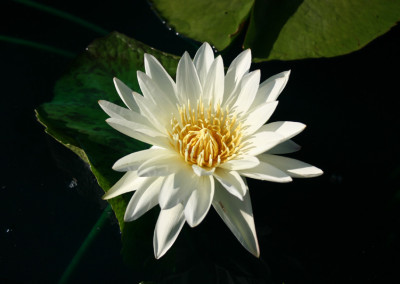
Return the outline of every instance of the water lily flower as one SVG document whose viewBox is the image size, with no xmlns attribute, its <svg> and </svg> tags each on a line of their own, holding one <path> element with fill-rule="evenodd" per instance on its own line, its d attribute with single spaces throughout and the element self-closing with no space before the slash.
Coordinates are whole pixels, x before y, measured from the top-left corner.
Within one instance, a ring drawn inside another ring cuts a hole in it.
<svg viewBox="0 0 400 284">
<path fill-rule="evenodd" d="M 321 170 L 304 162 L 277 155 L 290 153 L 298 150 L 299 146 L 290 139 L 305 129 L 304 123 L 281 121 L 266 124 L 278 104 L 276 100 L 288 81 L 289 71 L 279 73 L 260 84 L 260 70 L 249 72 L 251 61 L 251 50 L 245 50 L 236 57 L 225 74 L 221 55 L 215 58 L 210 45 L 204 42 L 192 60 L 186 51 L 178 63 L 175 83 L 156 58 L 149 54 L 144 55 L 145 73 L 138 71 L 137 76 L 142 95 L 133 91 L 118 79 L 114 78 L 116 89 L 127 109 L 106 101 L 99 101 L 100 106 L 111 117 L 106 120 L 109 125 L 126 135 L 151 145 L 149 149 L 132 153 L 118 160 L 112 169 L 126 173 L 104 196 L 105 200 L 128 192 L 135 191 L 126 209 L 124 220 L 128 222 L 136 219 L 158 204 L 161 209 L 155 228 L 153 243 L 156 258 L 163 256 L 176 240 L 184 224 L 194 227 L 201 223 L 212 206 L 244 247 L 256 257 L 260 255 L 253 216 L 249 190 L 245 178 L 279 182 L 291 182 L 293 177 L 314 177 L 322 174 Z"/>
</svg>

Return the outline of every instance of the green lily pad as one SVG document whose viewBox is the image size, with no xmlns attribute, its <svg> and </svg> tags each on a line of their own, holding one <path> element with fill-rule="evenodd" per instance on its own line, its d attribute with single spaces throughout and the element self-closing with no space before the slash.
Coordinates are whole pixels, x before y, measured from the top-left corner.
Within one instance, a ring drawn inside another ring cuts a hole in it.
<svg viewBox="0 0 400 284">
<path fill-rule="evenodd" d="M 257 0 L 253 10 L 244 45 L 251 48 L 256 61 L 279 59 L 280 60 L 289 60 L 309 58 L 330 57 L 346 54 L 359 49 L 386 32 L 400 20 L 400 1 L 384 0 L 354 0 L 350 1 L 346 0 L 323 1 L 317 0 L 282 0 L 278 1 L 264 0 Z"/>
<path fill-rule="evenodd" d="M 166 19 L 168 24 L 176 29 L 177 32 L 201 42 L 206 41 L 213 44 L 217 49 L 222 50 L 226 48 L 240 31 L 245 21 L 249 15 L 255 0 L 236 0 L 220 1 L 208 0 L 204 1 L 192 0 L 151 0 L 161 17 Z"/>
<path fill-rule="evenodd" d="M 111 128 L 105 121 L 107 116 L 97 103 L 100 99 L 110 101 L 120 105 L 124 105 L 116 92 L 113 82 L 113 77 L 119 78 L 135 91 L 140 91 L 136 75 L 136 70 L 144 70 L 144 53 L 149 53 L 155 56 L 172 76 L 174 76 L 179 58 L 153 49 L 146 45 L 119 33 L 115 32 L 106 37 L 95 40 L 72 64 L 66 74 L 55 85 L 53 100 L 40 106 L 36 111 L 38 120 L 46 127 L 46 132 L 81 157 L 90 167 L 100 186 L 106 191 L 123 175 L 112 170 L 113 163 L 124 155 L 150 147 L 148 145 L 128 137 Z M 146 249 L 150 250 L 150 254 L 154 259 L 151 242 L 157 214 L 146 214 L 141 220 L 125 224 L 123 219 L 125 210 L 130 198 L 129 194 L 108 200 L 118 220 L 122 234 L 124 247 L 129 242 L 140 244 L 143 239 L 149 239 L 150 244 Z M 138 245 L 131 250 L 139 256 L 145 254 L 147 258 L 148 252 L 142 252 L 142 246 Z M 143 258 L 138 260 L 142 266 Z"/>
<path fill-rule="evenodd" d="M 331 57 L 350 53 L 359 49 L 386 32 L 400 20 L 400 1 L 388 0 L 331 0 L 327 1 L 313 0 L 272 0 L 240 1 L 222 0 L 216 1 L 152 0 L 156 9 L 165 20 L 179 32 L 198 41 L 207 41 L 220 50 L 227 48 L 238 33 L 245 33 L 243 48 L 252 48 L 253 61 L 278 60 L 292 60 L 308 58 Z M 249 21 L 247 30 L 243 28 L 248 17 Z"/>
</svg>

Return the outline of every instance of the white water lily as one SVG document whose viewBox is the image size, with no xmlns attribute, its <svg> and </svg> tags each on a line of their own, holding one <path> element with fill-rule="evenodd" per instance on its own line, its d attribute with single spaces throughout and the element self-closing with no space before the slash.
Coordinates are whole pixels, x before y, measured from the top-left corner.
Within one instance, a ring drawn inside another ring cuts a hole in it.
<svg viewBox="0 0 400 284">
<path fill-rule="evenodd" d="M 161 209 L 155 229 L 153 244 L 156 259 L 162 257 L 172 245 L 186 222 L 193 228 L 201 223 L 212 205 L 242 245 L 255 256 L 259 257 L 259 249 L 246 177 L 275 182 L 290 182 L 293 177 L 314 177 L 322 174 L 321 170 L 304 162 L 276 155 L 290 153 L 298 150 L 299 146 L 290 139 L 305 128 L 304 124 L 288 121 L 265 124 L 277 106 L 277 98 L 287 83 L 290 71 L 279 73 L 260 84 L 260 70 L 249 72 L 251 61 L 251 50 L 244 50 L 231 64 L 225 75 L 221 55 L 215 58 L 210 46 L 205 42 L 197 52 L 193 61 L 186 52 L 179 61 L 175 82 L 153 55 L 144 54 L 145 73 L 138 71 L 137 76 L 143 96 L 131 90 L 118 79 L 114 78 L 116 90 L 128 109 L 106 101 L 99 101 L 100 105 L 110 117 L 106 123 L 124 134 L 153 146 L 148 149 L 130 154 L 117 161 L 112 169 L 126 173 L 104 196 L 105 200 L 128 192 L 135 191 L 126 209 L 124 221 L 133 221 L 158 204 Z"/>
</svg>

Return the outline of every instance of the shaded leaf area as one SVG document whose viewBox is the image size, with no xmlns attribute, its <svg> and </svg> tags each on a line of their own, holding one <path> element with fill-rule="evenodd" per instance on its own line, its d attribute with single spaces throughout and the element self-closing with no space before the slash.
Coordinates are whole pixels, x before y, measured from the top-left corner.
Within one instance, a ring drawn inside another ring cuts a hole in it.
<svg viewBox="0 0 400 284">
<path fill-rule="evenodd" d="M 252 49 L 255 62 L 270 60 L 293 60 L 309 58 L 332 57 L 349 53 L 359 49 L 386 32 L 400 20 L 400 1 L 386 0 L 373 0 L 369 1 L 359 0 L 350 1 L 344 0 L 330 0 L 326 1 L 312 0 L 256 0 L 253 5 L 253 1 L 190 1 L 176 0 L 172 1 L 154 0 L 154 5 L 164 19 L 180 33 L 199 41 L 208 41 L 214 45 L 220 50 L 227 48 L 238 33 L 244 33 L 243 47 Z M 244 28 L 248 19 L 248 29 Z M 236 14 L 229 9 L 236 9 Z M 251 8 L 250 18 L 247 16 Z"/>
<path fill-rule="evenodd" d="M 237 34 L 240 32 L 245 21 L 249 15 L 255 0 L 240 0 L 218 1 L 208 0 L 204 1 L 190 0 L 151 0 L 160 16 L 167 20 L 168 25 L 176 29 L 176 31 L 186 36 L 201 42 L 207 41 L 216 47 L 217 49 L 222 50 L 229 46 Z"/>
<path fill-rule="evenodd" d="M 98 105 L 98 100 L 102 99 L 117 103 L 122 104 L 114 87 L 112 79 L 118 77 L 134 90 L 139 91 L 138 83 L 136 77 L 136 71 L 144 69 L 143 53 L 151 53 L 159 59 L 169 72 L 173 73 L 176 69 L 177 63 L 177 57 L 157 51 L 139 42 L 115 32 L 108 36 L 94 41 L 74 62 L 67 73 L 57 82 L 54 90 L 55 94 L 53 101 L 44 104 L 37 109 L 37 116 L 39 120 L 46 128 L 46 132 L 80 156 L 85 162 L 89 163 L 94 174 L 100 185 L 106 191 L 123 175 L 110 169 L 114 162 L 121 157 L 132 152 L 147 148 L 148 145 L 132 139 L 112 129 L 105 121 L 107 116 Z M 109 200 L 123 231 L 123 216 L 128 199 L 124 196 Z"/>
</svg>

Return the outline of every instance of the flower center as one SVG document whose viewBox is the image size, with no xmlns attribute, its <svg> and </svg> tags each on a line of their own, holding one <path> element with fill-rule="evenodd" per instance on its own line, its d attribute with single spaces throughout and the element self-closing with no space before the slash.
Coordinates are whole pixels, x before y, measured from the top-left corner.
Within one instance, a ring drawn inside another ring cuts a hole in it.
<svg viewBox="0 0 400 284">
<path fill-rule="evenodd" d="M 201 167 L 209 168 L 213 168 L 231 159 L 237 154 L 241 147 L 242 134 L 241 133 L 241 125 L 237 120 L 236 115 L 229 114 L 228 108 L 224 111 L 219 105 L 215 108 L 210 104 L 206 109 L 201 99 L 197 104 L 197 108 L 191 108 L 189 101 L 186 105 L 178 107 L 180 116 L 178 119 L 174 115 L 171 120 L 171 130 L 169 133 L 171 139 L 171 143 L 188 164 L 195 164 Z"/>
</svg>

